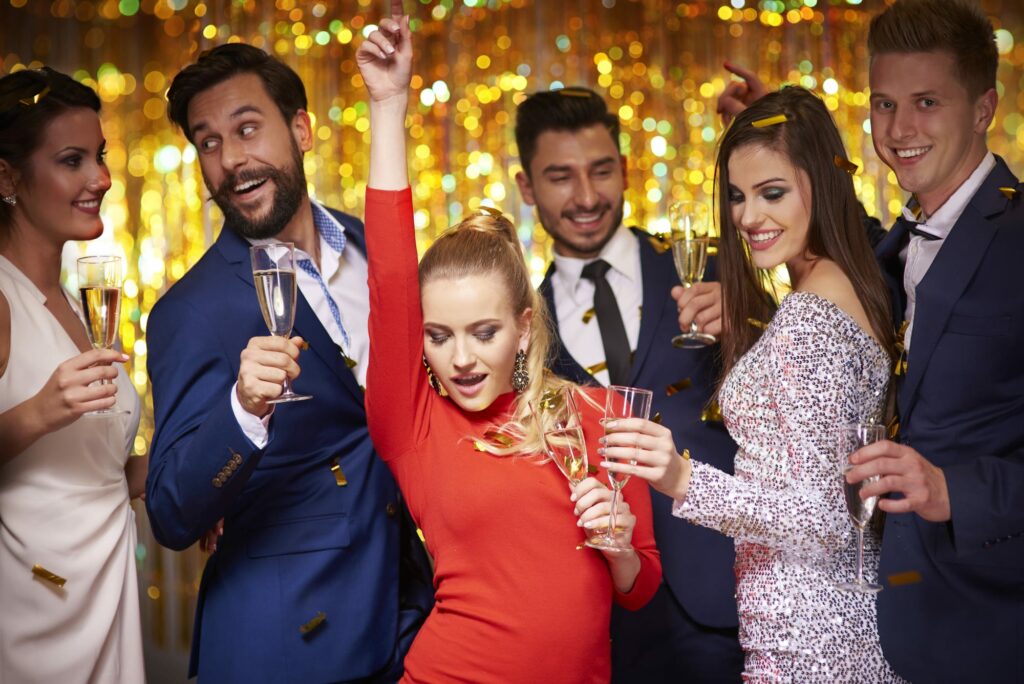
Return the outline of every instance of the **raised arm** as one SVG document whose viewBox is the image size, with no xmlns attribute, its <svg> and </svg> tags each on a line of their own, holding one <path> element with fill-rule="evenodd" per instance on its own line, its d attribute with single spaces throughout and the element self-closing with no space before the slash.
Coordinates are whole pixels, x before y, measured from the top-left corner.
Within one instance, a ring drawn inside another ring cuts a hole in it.
<svg viewBox="0 0 1024 684">
<path fill-rule="evenodd" d="M 409 185 L 406 154 L 405 124 L 413 54 L 408 16 L 403 14 L 401 0 L 391 0 L 391 17 L 380 20 L 379 30 L 375 31 L 362 43 L 357 51 L 356 60 L 369 94 L 371 125 L 369 187 L 380 190 L 401 190 Z"/>
</svg>

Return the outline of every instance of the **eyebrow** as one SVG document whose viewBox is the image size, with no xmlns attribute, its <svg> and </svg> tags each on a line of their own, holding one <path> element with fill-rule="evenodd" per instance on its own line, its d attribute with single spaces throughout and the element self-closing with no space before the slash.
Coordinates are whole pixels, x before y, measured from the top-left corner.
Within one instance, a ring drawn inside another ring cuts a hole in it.
<svg viewBox="0 0 1024 684">
<path fill-rule="evenodd" d="M 89 149 L 74 145 L 70 145 L 58 150 L 55 154 L 55 156 L 59 156 L 68 152 L 73 152 L 85 155 L 89 153 Z M 103 140 L 97 149 L 101 151 L 104 150 L 107 141 Z"/>
<path fill-rule="evenodd" d="M 470 329 L 485 325 L 501 325 L 501 319 L 495 318 L 489 318 L 487 319 L 482 319 L 468 324 L 465 328 Z M 452 332 L 452 327 L 439 323 L 425 321 L 423 324 L 424 328 L 432 328 Z"/>
<path fill-rule="evenodd" d="M 937 91 L 933 89 L 932 90 L 928 90 L 910 93 L 910 97 L 915 98 L 929 96 L 936 97 L 941 94 Z M 872 92 L 869 99 L 873 100 L 881 98 L 892 99 L 892 97 L 887 94 L 879 92 Z"/>
<path fill-rule="evenodd" d="M 769 179 L 761 181 L 753 186 L 754 189 L 757 189 L 765 185 L 776 182 L 785 183 L 789 182 L 784 179 L 779 177 L 774 177 Z"/>
<path fill-rule="evenodd" d="M 263 111 L 255 105 L 247 104 L 241 106 L 232 112 L 229 116 L 230 119 L 235 119 L 247 113 L 256 113 L 262 115 Z M 191 128 L 193 136 L 198 132 L 202 131 L 208 128 L 209 126 L 206 121 L 201 121 Z"/>
<path fill-rule="evenodd" d="M 566 165 L 550 164 L 542 170 L 542 174 L 557 173 L 566 173 L 572 171 L 573 167 Z M 600 167 L 616 163 L 616 159 L 612 156 L 608 156 L 597 160 L 587 165 L 590 168 Z"/>
</svg>

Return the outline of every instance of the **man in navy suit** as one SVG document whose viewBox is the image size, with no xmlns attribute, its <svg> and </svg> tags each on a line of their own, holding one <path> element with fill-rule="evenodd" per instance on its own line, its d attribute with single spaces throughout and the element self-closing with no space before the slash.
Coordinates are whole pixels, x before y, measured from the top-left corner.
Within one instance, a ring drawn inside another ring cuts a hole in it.
<svg viewBox="0 0 1024 684">
<path fill-rule="evenodd" d="M 224 519 L 223 536 L 206 566 L 199 594 L 189 674 L 211 682 L 392 682 L 401 674 L 401 659 L 432 600 L 420 544 L 409 532 L 396 484 L 374 453 L 367 431 L 362 388 L 368 356 L 366 263 L 361 222 L 309 199 L 301 157 L 314 143 L 304 87 L 293 70 L 254 47 L 236 44 L 212 49 L 176 76 L 168 93 L 170 118 L 196 147 L 206 187 L 227 218 L 214 247 L 154 306 L 147 328 L 156 425 L 147 490 L 147 508 L 157 541 L 176 550 L 188 547 Z M 293 242 L 298 260 L 295 338 L 270 337 L 258 306 L 248 247 L 272 241 Z M 272 406 L 286 376 L 308 401 Z"/>
<path fill-rule="evenodd" d="M 533 94 L 517 108 L 516 136 L 523 169 L 515 178 L 527 204 L 536 205 L 541 224 L 554 241 L 554 260 L 541 287 L 560 337 L 553 371 L 580 383 L 623 384 L 654 390 L 653 413 L 659 413 L 677 441 L 705 460 L 730 473 L 736 447 L 722 426 L 704 422 L 701 418 L 716 385 L 718 369 L 713 348 L 687 350 L 674 348 L 670 339 L 694 320 L 713 334 L 719 332 L 720 298 L 718 283 L 704 283 L 683 294 L 670 255 L 661 243 L 642 232 L 623 227 L 625 160 L 618 151 L 619 121 L 597 94 L 582 87 Z M 634 613 L 615 610 L 612 622 L 613 681 L 620 683 L 738 682 L 744 661 L 737 637 L 733 542 L 719 533 L 681 521 L 671 515 L 671 499 L 651 490 L 656 537 L 662 555 L 664 584 L 648 606 Z"/>
<path fill-rule="evenodd" d="M 1024 210 L 1020 184 L 1001 159 L 987 150 L 986 133 L 997 107 L 996 76 L 998 57 L 990 22 L 977 7 L 963 0 L 899 0 L 872 21 L 869 35 L 872 136 L 876 152 L 893 170 L 902 188 L 913 193 L 901 217 L 877 250 L 896 303 L 896 320 L 904 320 L 905 369 L 900 361 L 897 402 L 900 423 L 899 442 L 884 441 L 864 448 L 854 457 L 859 464 L 847 477 L 851 483 L 878 476 L 879 481 L 864 486 L 861 496 L 888 495 L 878 506 L 887 512 L 879 572 L 886 585 L 878 598 L 879 628 L 884 655 L 899 673 L 914 682 L 1024 682 L 1024 354 L 1024 294 L 1020 274 L 1024 258 Z"/>
</svg>

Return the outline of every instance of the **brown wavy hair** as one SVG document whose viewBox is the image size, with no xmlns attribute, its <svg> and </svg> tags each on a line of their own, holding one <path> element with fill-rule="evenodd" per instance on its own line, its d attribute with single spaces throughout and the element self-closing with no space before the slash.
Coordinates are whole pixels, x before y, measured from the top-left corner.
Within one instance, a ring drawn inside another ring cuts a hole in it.
<svg viewBox="0 0 1024 684">
<path fill-rule="evenodd" d="M 767 148 L 786 156 L 794 167 L 805 172 L 810 180 L 811 208 L 807 250 L 812 257 L 826 258 L 836 263 L 850 280 L 867 315 L 876 338 L 890 357 L 894 357 L 895 335 L 892 325 L 889 296 L 861 219 L 861 208 L 855 194 L 851 175 L 836 158 L 846 161 L 846 152 L 835 124 L 821 99 L 807 90 L 799 87 L 788 87 L 764 97 L 738 115 L 720 141 L 716 166 L 716 197 L 721 233 L 718 254 L 718 265 L 723 297 L 722 379 L 759 338 L 763 330 L 750 321 L 768 322 L 773 315 L 774 306 L 766 290 L 767 274 L 753 266 L 748 247 L 733 222 L 730 202 L 728 161 L 736 150 L 749 146 Z M 759 127 L 752 123 L 782 115 L 785 122 Z"/>
</svg>

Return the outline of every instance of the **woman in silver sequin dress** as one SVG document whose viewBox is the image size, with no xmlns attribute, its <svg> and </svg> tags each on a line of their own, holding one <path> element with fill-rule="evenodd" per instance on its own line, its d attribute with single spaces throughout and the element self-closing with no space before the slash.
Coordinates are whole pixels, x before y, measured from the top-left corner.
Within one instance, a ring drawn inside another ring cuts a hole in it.
<svg viewBox="0 0 1024 684">
<path fill-rule="evenodd" d="M 855 575 L 853 528 L 845 508 L 834 431 L 844 423 L 882 418 L 894 344 L 887 293 L 863 229 L 841 139 L 822 101 L 808 91 L 793 87 L 765 97 L 738 116 L 721 141 L 718 163 L 721 238 L 718 258 L 723 297 L 723 378 L 718 397 L 728 430 L 739 446 L 733 476 L 677 453 L 670 431 L 649 421 L 629 420 L 610 425 L 604 451 L 607 469 L 639 476 L 675 500 L 674 514 L 691 522 L 719 530 L 735 539 L 740 639 L 746 654 L 744 680 L 760 682 L 900 682 L 883 657 L 879 643 L 874 595 L 839 591 L 835 584 Z M 794 290 L 774 312 L 763 287 L 761 273 L 785 262 Z M 879 539 L 869 532 L 866 547 L 867 575 L 875 579 Z M 771 321 L 765 330 L 749 321 Z"/>
</svg>

